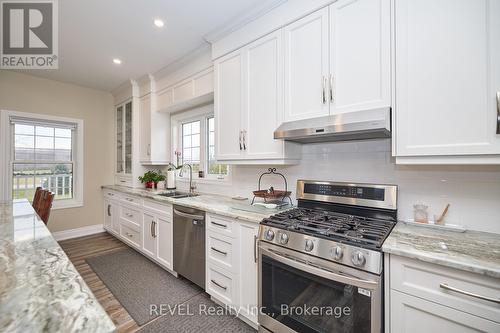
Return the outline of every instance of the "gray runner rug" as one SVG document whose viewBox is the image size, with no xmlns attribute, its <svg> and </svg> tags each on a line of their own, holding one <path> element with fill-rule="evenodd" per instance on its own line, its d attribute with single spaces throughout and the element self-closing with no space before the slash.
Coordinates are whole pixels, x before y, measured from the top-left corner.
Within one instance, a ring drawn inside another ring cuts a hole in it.
<svg viewBox="0 0 500 333">
<path fill-rule="evenodd" d="M 178 279 L 137 252 L 131 249 L 127 249 L 109 254 L 87 259 L 88 264 L 137 323 L 139 325 L 143 325 L 158 316 L 158 311 L 149 312 L 152 306 L 157 306 L 157 310 L 161 306 L 181 304 L 204 292 L 198 286 L 183 278 Z"/>
</svg>

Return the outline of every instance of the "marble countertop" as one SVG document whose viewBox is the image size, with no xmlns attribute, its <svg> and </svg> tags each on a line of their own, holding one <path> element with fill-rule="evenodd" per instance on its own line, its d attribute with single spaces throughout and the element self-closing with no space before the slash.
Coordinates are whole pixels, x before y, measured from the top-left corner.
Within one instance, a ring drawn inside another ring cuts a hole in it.
<svg viewBox="0 0 500 333">
<path fill-rule="evenodd" d="M 459 232 L 442 229 L 432 228 L 399 222 L 384 243 L 382 248 L 384 252 L 416 259 L 428 262 L 476 273 L 495 278 L 500 278 L 500 234 L 472 231 Z"/>
<path fill-rule="evenodd" d="M 159 190 L 151 190 L 139 188 L 133 188 L 116 185 L 106 185 L 101 188 L 117 191 L 131 195 L 135 195 L 161 202 L 175 204 L 198 209 L 208 212 L 225 216 L 232 218 L 256 223 L 260 223 L 263 219 L 284 210 L 269 209 L 261 207 L 250 206 L 250 200 L 241 201 L 235 200 L 225 196 L 209 194 L 201 194 L 197 196 L 177 199 L 169 197 L 160 196 L 159 193 L 166 192 Z"/>
<path fill-rule="evenodd" d="M 36 214 L 27 200 L 0 203 L 0 332 L 112 332 L 116 330 L 114 325 L 60 246 L 54 239 L 45 225 Z"/>
</svg>

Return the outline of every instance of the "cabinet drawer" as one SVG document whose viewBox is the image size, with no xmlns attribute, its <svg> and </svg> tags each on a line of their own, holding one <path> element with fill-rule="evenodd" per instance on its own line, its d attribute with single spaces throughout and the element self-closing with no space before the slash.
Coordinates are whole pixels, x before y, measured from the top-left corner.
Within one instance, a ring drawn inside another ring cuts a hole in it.
<svg viewBox="0 0 500 333">
<path fill-rule="evenodd" d="M 121 206 L 121 212 L 120 216 L 121 218 L 133 223 L 139 227 L 141 226 L 142 218 L 141 213 L 137 210 L 132 209 L 127 207 Z"/>
<path fill-rule="evenodd" d="M 477 297 L 465 295 L 462 291 L 495 299 L 500 300 L 500 284 L 498 280 L 472 273 L 441 266 L 435 264 L 425 263 L 415 260 L 392 255 L 390 256 L 390 279 L 391 289 L 396 290 L 412 295 L 480 317 L 500 323 L 500 304 L 491 301 L 483 300 Z M 443 284 L 461 291 L 454 291 L 443 288 Z"/>
<path fill-rule="evenodd" d="M 147 210 L 159 215 L 161 215 L 165 217 L 169 217 L 171 221 L 172 215 L 172 205 L 168 203 L 161 203 L 149 200 L 144 200 L 143 207 Z"/>
<path fill-rule="evenodd" d="M 209 230 L 207 233 L 207 250 L 206 248 L 207 259 L 214 264 L 224 268 L 232 272 L 236 272 L 235 270 L 234 257 L 235 249 L 234 251 L 233 240 L 229 237 L 223 236 L 215 232 Z"/>
<path fill-rule="evenodd" d="M 114 191 L 105 189 L 103 191 L 104 198 L 106 198 L 112 200 L 119 200 L 120 198 L 120 194 Z"/>
<path fill-rule="evenodd" d="M 229 305 L 236 304 L 235 295 L 236 297 L 236 279 L 234 275 L 229 272 L 214 265 L 210 263 L 207 263 L 207 275 L 206 288 L 208 293 L 213 297 L 217 299 L 223 303 Z"/>
<path fill-rule="evenodd" d="M 121 223 L 120 228 L 120 235 L 127 241 L 131 243 L 131 244 L 140 248 L 142 246 L 141 233 L 138 231 L 131 228 L 127 225 L 123 223 Z"/>
<path fill-rule="evenodd" d="M 139 197 L 122 194 L 122 202 L 126 203 L 128 205 L 139 207 L 143 204 L 143 199 Z"/>
<path fill-rule="evenodd" d="M 231 219 L 223 217 L 221 217 L 217 215 L 207 214 L 207 228 L 216 232 L 220 234 L 232 237 L 235 237 L 234 228 L 234 223 Z"/>
<path fill-rule="evenodd" d="M 123 186 L 132 187 L 132 180 L 131 176 L 121 175 L 116 175 L 115 178 L 115 184 Z"/>
</svg>

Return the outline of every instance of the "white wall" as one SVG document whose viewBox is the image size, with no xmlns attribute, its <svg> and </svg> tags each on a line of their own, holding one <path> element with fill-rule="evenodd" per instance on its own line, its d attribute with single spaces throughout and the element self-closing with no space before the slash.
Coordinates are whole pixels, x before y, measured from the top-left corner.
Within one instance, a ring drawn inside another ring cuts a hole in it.
<svg viewBox="0 0 500 333">
<path fill-rule="evenodd" d="M 354 142 L 313 144 L 303 145 L 303 158 L 300 165 L 278 168 L 287 178 L 293 192 L 295 192 L 297 179 L 307 179 L 395 184 L 399 186 L 398 213 L 400 219 L 413 218 L 412 205 L 417 202 L 429 204 L 431 214 L 439 214 L 447 203 L 451 204 L 446 222 L 465 225 L 471 229 L 500 233 L 500 166 L 406 166 L 396 165 L 391 155 L 390 140 L 375 140 Z M 197 183 L 200 192 L 208 192 L 234 196 L 239 195 L 252 198 L 252 190 L 257 189 L 257 184 L 260 173 L 266 171 L 268 166 L 233 166 L 231 184 L 219 185 Z M 281 183 L 277 177 L 272 185 L 278 189 Z M 187 188 L 185 183 L 180 183 L 178 187 Z"/>
</svg>

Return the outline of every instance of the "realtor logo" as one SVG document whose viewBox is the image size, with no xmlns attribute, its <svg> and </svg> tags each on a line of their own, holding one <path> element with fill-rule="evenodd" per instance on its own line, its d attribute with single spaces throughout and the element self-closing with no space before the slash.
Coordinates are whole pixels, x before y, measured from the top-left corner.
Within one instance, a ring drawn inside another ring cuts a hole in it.
<svg viewBox="0 0 500 333">
<path fill-rule="evenodd" d="M 29 1 L 15 0 L 0 2 L 1 33 L 0 68 L 5 69 L 58 69 L 58 49 L 57 0 L 33 0 Z"/>
</svg>

